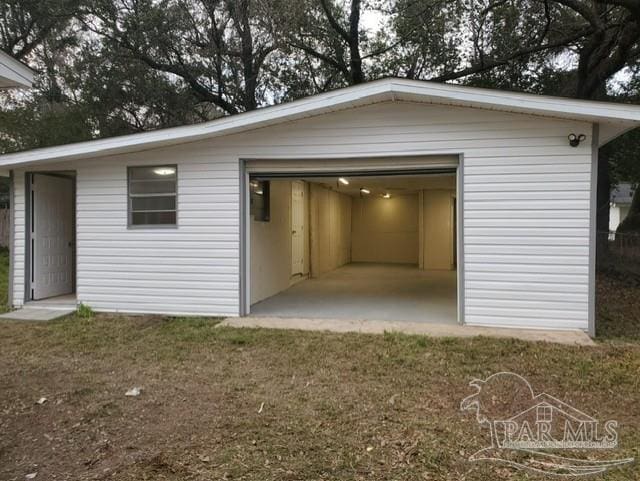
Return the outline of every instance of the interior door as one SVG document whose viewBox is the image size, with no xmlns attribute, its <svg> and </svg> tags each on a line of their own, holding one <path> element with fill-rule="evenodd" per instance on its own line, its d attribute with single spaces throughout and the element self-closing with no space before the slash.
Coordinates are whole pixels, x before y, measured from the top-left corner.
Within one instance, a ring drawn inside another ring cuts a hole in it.
<svg viewBox="0 0 640 481">
<path fill-rule="evenodd" d="M 292 247 L 292 275 L 300 274 L 304 274 L 304 241 L 305 237 L 304 212 L 304 206 L 305 202 L 304 195 L 304 183 L 300 181 L 293 181 L 292 186 L 291 211 Z"/>
<path fill-rule="evenodd" d="M 32 261 L 33 274 L 32 281 L 32 296 L 34 300 L 73 293 L 73 273 L 74 225 L 74 186 L 72 178 L 43 174 L 34 174 L 32 185 L 32 207 L 33 211 L 32 224 L 32 240 L 33 244 Z"/>
</svg>

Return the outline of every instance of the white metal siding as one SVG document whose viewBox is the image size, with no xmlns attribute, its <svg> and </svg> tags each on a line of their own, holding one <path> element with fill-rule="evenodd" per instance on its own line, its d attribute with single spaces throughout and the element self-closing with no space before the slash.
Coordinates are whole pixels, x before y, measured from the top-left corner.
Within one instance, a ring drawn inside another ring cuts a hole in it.
<svg viewBox="0 0 640 481">
<path fill-rule="evenodd" d="M 13 292 L 8 294 L 15 307 L 23 306 L 25 294 L 25 267 L 24 262 L 26 253 L 25 250 L 25 239 L 26 241 L 25 229 L 26 225 L 25 220 L 25 177 L 23 172 L 15 172 L 13 178 L 14 186 L 14 194 L 13 198 L 14 206 L 14 233 L 12 257 L 13 268 L 11 272 L 13 273 L 13 284 L 12 286 Z"/>
<path fill-rule="evenodd" d="M 591 155 L 590 138 L 575 149 L 568 145 L 567 136 L 570 132 L 591 134 L 591 124 L 485 110 L 425 104 L 396 102 L 375 104 L 201 142 L 140 153 L 75 163 L 78 173 L 78 298 L 96 309 L 134 311 L 217 314 L 239 314 L 239 159 L 329 159 L 380 156 L 463 154 L 464 162 L 463 191 L 465 322 L 474 324 L 587 329 Z M 130 165 L 178 163 L 178 230 L 126 229 L 126 167 Z M 16 254 L 19 258 L 24 201 L 20 202 L 24 176 L 16 174 Z M 22 299 L 23 281 L 20 263 L 16 261 L 14 303 Z"/>
<path fill-rule="evenodd" d="M 77 170 L 77 299 L 100 311 L 116 311 L 178 314 L 233 315 L 238 313 L 239 260 L 239 207 L 238 203 L 239 179 L 237 160 L 212 159 L 209 147 L 201 144 L 190 144 L 188 150 L 174 148 L 95 160 L 47 166 L 49 170 Z M 127 167 L 134 165 L 153 165 L 175 163 L 178 167 L 178 228 L 127 228 Z M 14 304 L 19 304 L 24 296 L 24 272 L 23 255 L 17 256 Z M 16 236 L 24 239 L 24 229 Z"/>
</svg>

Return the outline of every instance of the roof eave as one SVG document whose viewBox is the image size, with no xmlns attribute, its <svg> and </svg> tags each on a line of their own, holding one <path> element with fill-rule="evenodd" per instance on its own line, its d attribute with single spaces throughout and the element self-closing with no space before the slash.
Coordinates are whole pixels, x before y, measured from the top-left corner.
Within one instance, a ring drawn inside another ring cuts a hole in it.
<svg viewBox="0 0 640 481">
<path fill-rule="evenodd" d="M 219 119 L 201 124 L 173 128 L 45 148 L 7 155 L 0 157 L 0 167 L 16 167 L 37 162 L 45 163 L 117 155 L 201 140 L 265 127 L 270 125 L 378 102 L 399 100 L 475 108 L 601 124 L 600 146 L 623 133 L 640 125 L 640 108 L 636 106 L 595 102 L 499 91 L 400 79 L 382 79 L 313 96 L 287 103 Z"/>
<path fill-rule="evenodd" d="M 35 72 L 28 67 L 4 52 L 0 52 L 0 80 L 3 87 L 1 88 L 31 88 L 33 84 L 35 76 Z"/>
<path fill-rule="evenodd" d="M 372 86 L 371 91 L 365 96 L 354 96 L 340 90 L 272 107 L 235 115 L 201 124 L 170 128 L 153 131 L 37 149 L 0 156 L 0 167 L 18 167 L 36 162 L 44 162 L 48 163 L 111 156 L 186 143 L 258 129 L 286 121 L 290 121 L 357 106 L 392 100 L 393 96 L 391 90 L 383 85 Z M 332 97 L 332 101 L 327 105 L 326 101 Z"/>
</svg>

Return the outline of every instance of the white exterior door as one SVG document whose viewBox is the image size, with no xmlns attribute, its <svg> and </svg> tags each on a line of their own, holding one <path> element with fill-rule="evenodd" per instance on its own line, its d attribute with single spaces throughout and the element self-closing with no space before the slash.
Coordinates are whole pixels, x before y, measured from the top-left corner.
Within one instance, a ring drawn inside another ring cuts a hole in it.
<svg viewBox="0 0 640 481">
<path fill-rule="evenodd" d="M 32 262 L 33 266 L 32 291 L 34 300 L 73 293 L 73 255 L 74 233 L 73 211 L 74 197 L 73 180 L 69 178 L 43 174 L 34 174 L 32 187 L 33 197 L 33 224 L 32 228 L 33 250 Z"/>
<path fill-rule="evenodd" d="M 293 181 L 292 186 L 291 211 L 292 247 L 292 275 L 300 274 L 304 273 L 305 229 L 304 221 L 305 203 L 304 195 L 305 189 L 304 183 L 299 181 Z"/>
</svg>

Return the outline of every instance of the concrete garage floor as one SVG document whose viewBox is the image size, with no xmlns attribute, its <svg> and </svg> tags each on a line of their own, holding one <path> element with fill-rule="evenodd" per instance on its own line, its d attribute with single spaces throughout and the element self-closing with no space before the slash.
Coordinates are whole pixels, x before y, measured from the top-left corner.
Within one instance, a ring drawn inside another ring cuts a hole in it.
<svg viewBox="0 0 640 481">
<path fill-rule="evenodd" d="M 457 292 L 455 271 L 423 271 L 412 265 L 361 263 L 351 263 L 316 278 L 302 281 L 282 292 L 255 304 L 251 308 L 250 316 L 301 318 L 397 321 L 406 321 L 445 324 L 457 324 Z"/>
</svg>

